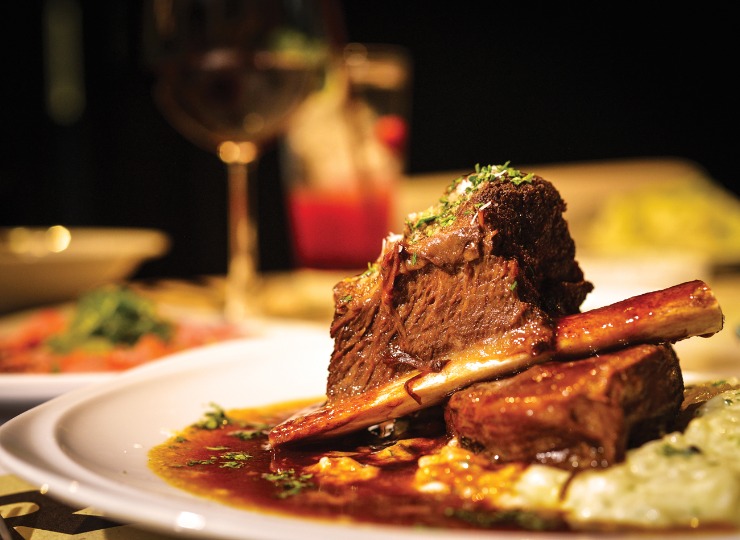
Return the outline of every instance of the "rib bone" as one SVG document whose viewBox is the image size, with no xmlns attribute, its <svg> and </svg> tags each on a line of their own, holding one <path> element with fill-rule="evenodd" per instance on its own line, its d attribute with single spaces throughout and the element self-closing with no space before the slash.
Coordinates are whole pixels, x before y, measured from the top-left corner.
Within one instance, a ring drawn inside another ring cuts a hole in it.
<svg viewBox="0 0 740 540">
<path fill-rule="evenodd" d="M 499 351 L 495 344 L 461 351 L 455 354 L 439 372 L 411 372 L 409 376 L 390 381 L 385 385 L 293 417 L 274 427 L 269 434 L 269 441 L 274 446 L 301 441 L 334 437 L 364 428 L 438 404 L 452 393 L 475 382 L 491 379 L 518 372 L 532 365 L 552 359 L 586 357 L 602 351 L 620 348 L 639 343 L 674 342 L 694 336 L 708 337 L 723 329 L 724 318 L 719 304 L 710 288 L 702 281 L 696 280 L 664 289 L 639 295 L 607 306 L 582 313 L 566 316 L 556 321 L 556 334 L 552 350 L 535 356 L 519 351 Z"/>
<path fill-rule="evenodd" d="M 722 329 L 724 320 L 720 306 L 711 289 L 703 281 L 695 280 L 665 289 L 640 295 L 583 313 L 565 316 L 558 320 L 556 328 L 555 355 L 559 358 L 568 358 L 590 356 L 597 352 L 638 343 L 674 342 L 693 336 L 709 337 Z"/>
</svg>

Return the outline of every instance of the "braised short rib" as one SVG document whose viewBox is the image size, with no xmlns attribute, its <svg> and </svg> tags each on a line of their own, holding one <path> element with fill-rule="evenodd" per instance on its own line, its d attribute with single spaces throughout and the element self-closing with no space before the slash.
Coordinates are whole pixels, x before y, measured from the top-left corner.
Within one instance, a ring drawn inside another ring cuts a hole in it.
<svg viewBox="0 0 740 540">
<path fill-rule="evenodd" d="M 697 280 L 580 314 L 580 305 L 594 286 L 585 279 L 575 256 L 575 246 L 563 215 L 567 207 L 554 186 L 544 178 L 505 166 L 477 167 L 475 172 L 454 180 L 436 206 L 408 216 L 403 235 L 389 235 L 377 260 L 362 274 L 344 279 L 334 287 L 335 314 L 329 331 L 335 342 L 328 369 L 325 404 L 288 420 L 270 430 L 269 440 L 276 445 L 341 435 L 445 402 L 453 393 L 472 384 L 507 377 L 553 359 L 583 358 L 636 344 L 670 342 L 696 335 L 711 335 L 723 327 L 722 311 L 708 286 Z M 495 383 L 516 394 L 517 389 L 503 383 Z"/>
</svg>

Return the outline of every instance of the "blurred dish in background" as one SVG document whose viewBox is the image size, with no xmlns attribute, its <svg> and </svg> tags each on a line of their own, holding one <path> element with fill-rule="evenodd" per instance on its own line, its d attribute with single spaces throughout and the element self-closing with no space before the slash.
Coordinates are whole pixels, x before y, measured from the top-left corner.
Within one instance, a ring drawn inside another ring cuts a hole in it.
<svg viewBox="0 0 740 540">
<path fill-rule="evenodd" d="M 31 312 L 12 329 L 0 332 L 0 373 L 64 374 L 68 373 L 122 371 L 182 350 L 250 335 L 244 327 L 226 323 L 221 320 L 211 321 L 167 314 L 152 300 L 126 285 L 108 285 L 86 292 L 71 306 L 49 307 Z"/>
<path fill-rule="evenodd" d="M 131 276 L 145 261 L 163 256 L 169 250 L 169 237 L 163 232 L 150 229 L 122 228 L 68 228 L 58 225 L 47 228 L 29 227 L 0 228 L 0 313 L 54 303 L 72 300 L 83 292 L 104 284 L 123 280 Z"/>
<path fill-rule="evenodd" d="M 350 43 L 344 48 L 343 55 L 328 77 L 324 88 L 310 97 L 293 118 L 281 149 L 285 192 L 296 266 L 305 268 L 344 269 L 362 269 L 375 260 L 390 229 L 396 192 L 405 168 L 411 77 L 411 60 L 406 50 L 395 45 Z"/>
<path fill-rule="evenodd" d="M 658 184 L 644 184 L 628 192 L 615 194 L 605 199 L 589 225 L 583 239 L 583 248 L 594 254 L 620 254 L 651 253 L 659 255 L 665 250 L 671 250 L 706 258 L 716 267 L 740 264 L 740 200 L 709 179 L 702 177 L 685 177 L 677 179 L 670 187 Z"/>
<path fill-rule="evenodd" d="M 614 303 L 630 297 L 656 290 L 664 289 L 679 283 L 700 279 L 706 282 L 712 282 L 712 272 L 704 257 L 693 253 L 674 250 L 655 250 L 647 253 L 610 253 L 599 254 L 587 252 L 577 258 L 587 279 L 595 285 L 594 289 L 587 297 L 581 306 L 582 311 L 594 309 Z"/>
<path fill-rule="evenodd" d="M 115 285 L 111 284 L 85 292 L 75 303 L 66 303 L 21 312 L 0 319 L 0 423 L 37 404 L 79 387 L 105 380 L 116 374 L 178 352 L 219 342 L 257 335 L 257 326 L 227 324 L 220 315 L 206 317 L 203 311 L 156 301 L 137 285 Z"/>
</svg>

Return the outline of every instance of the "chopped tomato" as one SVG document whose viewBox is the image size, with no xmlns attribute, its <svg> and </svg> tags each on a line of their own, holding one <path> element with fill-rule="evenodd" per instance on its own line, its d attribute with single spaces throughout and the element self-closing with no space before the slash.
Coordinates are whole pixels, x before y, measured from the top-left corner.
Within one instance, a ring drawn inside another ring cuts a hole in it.
<svg viewBox="0 0 740 540">
<path fill-rule="evenodd" d="M 7 354 L 14 354 L 24 350 L 30 350 L 42 344 L 46 339 L 63 331 L 66 327 L 68 320 L 66 316 L 58 309 L 44 309 L 35 313 L 16 330 L 5 336 L 0 336 L 0 360 Z"/>
<path fill-rule="evenodd" d="M 57 368 L 58 372 L 65 373 L 89 372 L 104 371 L 104 364 L 105 362 L 103 354 L 96 352 L 90 352 L 82 350 L 76 350 L 70 353 L 62 355 L 58 355 L 56 359 Z"/>
<path fill-rule="evenodd" d="M 152 359 L 161 357 L 171 352 L 175 352 L 175 349 L 169 346 L 158 337 L 153 335 L 143 335 L 133 347 L 118 347 L 109 353 L 106 364 L 108 370 L 118 371 L 128 369 L 147 362 Z"/>
<path fill-rule="evenodd" d="M 132 345 L 117 344 L 92 350 L 80 347 L 66 353 L 55 352 L 47 343 L 49 339 L 64 332 L 68 327 L 70 315 L 59 309 L 49 308 L 35 313 L 10 335 L 0 338 L 0 373 L 69 373 L 115 371 L 123 371 L 179 351 L 243 336 L 243 332 L 233 325 L 217 323 L 205 323 L 190 321 L 173 321 L 174 331 L 170 339 L 166 341 L 157 334 L 144 334 Z"/>
</svg>

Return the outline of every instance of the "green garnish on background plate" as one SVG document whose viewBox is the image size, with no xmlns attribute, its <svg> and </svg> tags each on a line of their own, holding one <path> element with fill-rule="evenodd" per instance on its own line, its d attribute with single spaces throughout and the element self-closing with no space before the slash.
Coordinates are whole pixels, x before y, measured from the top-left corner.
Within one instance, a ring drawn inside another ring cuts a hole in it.
<svg viewBox="0 0 740 540">
<path fill-rule="evenodd" d="M 173 323 L 159 316 L 154 303 L 125 286 L 109 286 L 94 290 L 81 296 L 77 303 L 69 326 L 65 332 L 48 340 L 47 344 L 57 353 L 64 354 L 78 348 L 89 350 L 107 350 L 116 345 L 134 345 L 144 334 L 154 334 L 166 341 L 170 339 L 174 331 Z"/>
</svg>

